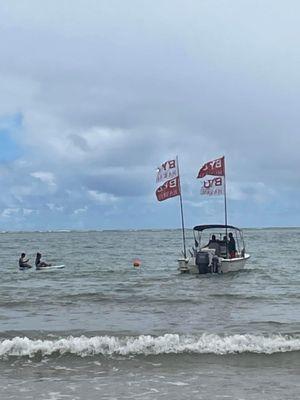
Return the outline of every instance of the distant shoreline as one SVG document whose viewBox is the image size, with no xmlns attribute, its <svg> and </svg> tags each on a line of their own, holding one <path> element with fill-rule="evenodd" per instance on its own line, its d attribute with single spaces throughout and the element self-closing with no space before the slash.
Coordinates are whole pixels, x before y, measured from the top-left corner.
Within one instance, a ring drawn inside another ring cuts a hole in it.
<svg viewBox="0 0 300 400">
<path fill-rule="evenodd" d="M 4 230 L 0 231 L 0 234 L 23 233 L 74 233 L 78 232 L 78 233 L 101 232 L 151 232 L 174 231 L 181 231 L 181 228 L 143 228 L 135 229 L 131 228 L 125 229 L 126 228 L 114 229 L 104 229 L 98 228 L 100 229 L 60 229 L 38 230 Z M 300 226 L 288 226 L 284 227 L 278 226 L 272 227 L 242 227 L 241 230 L 295 230 L 300 229 Z M 188 230 L 193 230 L 192 226 L 185 229 Z"/>
</svg>

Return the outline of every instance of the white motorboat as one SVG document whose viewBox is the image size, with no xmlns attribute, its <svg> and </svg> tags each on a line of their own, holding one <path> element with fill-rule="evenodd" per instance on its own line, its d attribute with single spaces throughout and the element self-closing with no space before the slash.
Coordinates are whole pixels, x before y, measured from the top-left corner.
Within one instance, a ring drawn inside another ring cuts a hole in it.
<svg viewBox="0 0 300 400">
<path fill-rule="evenodd" d="M 194 240 L 194 246 L 189 252 L 189 256 L 178 258 L 179 265 L 178 269 L 182 273 L 204 274 L 209 273 L 224 273 L 242 270 L 245 266 L 246 262 L 251 256 L 246 253 L 243 232 L 239 228 L 229 225 L 216 225 L 198 225 L 193 228 Z M 231 239 L 228 241 L 228 234 Z"/>
</svg>

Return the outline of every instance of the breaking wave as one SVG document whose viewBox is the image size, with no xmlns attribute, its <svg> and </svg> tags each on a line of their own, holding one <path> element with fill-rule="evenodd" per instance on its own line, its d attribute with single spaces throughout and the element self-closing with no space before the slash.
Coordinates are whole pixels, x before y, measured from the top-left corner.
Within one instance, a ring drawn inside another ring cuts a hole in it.
<svg viewBox="0 0 300 400">
<path fill-rule="evenodd" d="M 212 334 L 203 334 L 200 336 L 189 336 L 174 334 L 166 334 L 158 337 L 147 335 L 143 335 L 135 337 L 100 336 L 88 337 L 84 336 L 76 337 L 71 336 L 54 340 L 35 340 L 24 337 L 16 337 L 12 339 L 5 339 L 0 341 L 0 357 L 5 358 L 9 356 L 26 356 L 33 357 L 37 355 L 55 355 L 72 354 L 83 357 L 87 356 L 100 355 L 108 356 L 111 355 L 150 355 L 173 354 L 187 353 L 204 354 L 215 354 L 220 355 L 246 353 L 269 354 L 296 351 L 300 351 L 300 338 L 288 336 L 274 335 L 268 337 L 248 334 L 244 335 L 240 335 L 220 336 Z"/>
</svg>

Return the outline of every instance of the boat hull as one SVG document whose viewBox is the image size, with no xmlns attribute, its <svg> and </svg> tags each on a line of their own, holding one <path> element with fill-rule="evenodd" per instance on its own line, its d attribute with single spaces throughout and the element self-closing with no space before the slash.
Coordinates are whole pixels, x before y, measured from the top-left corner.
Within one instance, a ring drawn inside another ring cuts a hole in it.
<svg viewBox="0 0 300 400">
<path fill-rule="evenodd" d="M 220 266 L 217 273 L 225 273 L 238 271 L 244 269 L 246 263 L 250 256 L 250 255 L 246 253 L 244 257 L 233 258 L 231 259 L 227 259 L 219 258 Z M 178 259 L 179 266 L 178 269 L 181 273 L 186 273 L 199 274 L 199 268 L 196 262 L 195 256 L 188 258 L 184 258 Z"/>
</svg>

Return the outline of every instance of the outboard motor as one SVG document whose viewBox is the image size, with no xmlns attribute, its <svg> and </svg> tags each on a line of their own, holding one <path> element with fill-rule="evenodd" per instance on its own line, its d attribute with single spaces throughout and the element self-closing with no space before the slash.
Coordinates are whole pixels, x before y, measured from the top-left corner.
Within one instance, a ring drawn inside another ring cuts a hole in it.
<svg viewBox="0 0 300 400">
<path fill-rule="evenodd" d="M 199 251 L 196 255 L 196 265 L 198 266 L 199 274 L 203 274 L 210 273 L 211 271 L 211 269 L 209 265 L 210 263 L 209 256 L 208 252 L 203 251 Z"/>
</svg>

